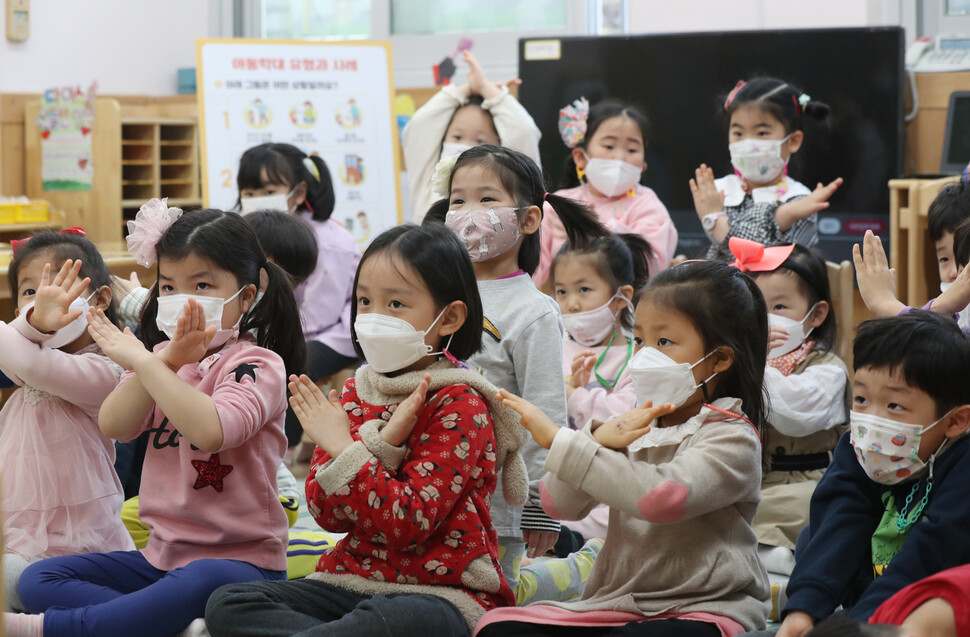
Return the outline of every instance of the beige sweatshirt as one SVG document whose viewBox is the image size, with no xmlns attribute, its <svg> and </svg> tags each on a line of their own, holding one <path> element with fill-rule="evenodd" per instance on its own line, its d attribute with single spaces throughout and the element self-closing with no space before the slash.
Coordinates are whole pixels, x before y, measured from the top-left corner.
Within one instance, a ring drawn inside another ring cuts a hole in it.
<svg viewBox="0 0 970 637">
<path fill-rule="evenodd" d="M 770 607 L 768 577 L 757 555 L 757 539 L 750 526 L 760 498 L 761 468 L 761 445 L 753 425 L 705 406 L 698 415 L 678 427 L 656 428 L 624 450 L 603 448 L 592 436 L 595 420 L 580 431 L 561 429 L 556 436 L 544 465 L 549 472 L 542 481 L 542 500 L 547 513 L 565 520 L 583 519 L 598 502 L 610 506 L 608 535 L 579 601 L 552 604 L 573 611 L 607 610 L 632 612 L 650 616 L 666 613 L 706 612 L 730 617 L 749 630 L 763 628 Z M 740 415 L 741 400 L 723 397 L 712 405 Z"/>
</svg>

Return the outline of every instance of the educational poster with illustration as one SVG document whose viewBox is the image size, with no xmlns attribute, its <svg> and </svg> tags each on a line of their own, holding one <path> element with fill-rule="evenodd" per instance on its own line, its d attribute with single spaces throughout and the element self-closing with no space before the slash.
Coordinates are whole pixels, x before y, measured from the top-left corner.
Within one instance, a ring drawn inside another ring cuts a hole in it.
<svg viewBox="0 0 970 637">
<path fill-rule="evenodd" d="M 267 142 L 291 143 L 310 155 L 319 155 L 327 163 L 334 186 L 336 203 L 332 218 L 347 227 L 363 249 L 379 231 L 400 223 L 399 172 L 389 43 L 378 42 L 330 43 L 222 39 L 198 41 L 198 89 L 203 141 L 203 192 L 206 206 L 233 210 L 238 200 L 236 177 L 239 159 L 246 149 Z"/>
<path fill-rule="evenodd" d="M 35 121 L 40 131 L 42 187 L 44 191 L 91 191 L 94 169 L 92 158 L 92 143 L 95 115 L 94 102 L 97 86 L 95 81 L 85 92 L 78 86 L 68 86 L 48 89 L 42 95 L 38 114 Z"/>
</svg>

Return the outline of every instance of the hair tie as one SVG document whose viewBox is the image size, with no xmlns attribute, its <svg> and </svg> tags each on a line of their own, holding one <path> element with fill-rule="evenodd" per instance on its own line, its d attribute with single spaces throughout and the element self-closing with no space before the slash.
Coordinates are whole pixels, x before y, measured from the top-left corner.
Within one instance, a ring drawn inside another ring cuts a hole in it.
<svg viewBox="0 0 970 637">
<path fill-rule="evenodd" d="M 452 155 L 441 159 L 435 164 L 434 172 L 431 178 L 431 191 L 432 197 L 435 201 L 450 197 L 450 187 L 451 175 L 458 159 L 459 155 Z"/>
<path fill-rule="evenodd" d="M 321 178 L 320 173 L 318 168 L 309 155 L 304 157 L 302 161 L 303 164 L 310 174 L 319 182 Z"/>
<path fill-rule="evenodd" d="M 31 237 L 28 237 L 23 239 L 10 241 L 13 257 L 16 258 L 20 249 L 30 241 Z M 81 227 L 75 226 L 74 227 L 66 228 L 60 231 L 58 234 L 71 234 L 85 237 L 86 233 Z"/>
<path fill-rule="evenodd" d="M 796 105 L 796 114 L 801 115 L 804 111 L 805 106 L 811 101 L 811 97 L 807 93 L 803 93 L 797 97 Z M 793 100 L 796 100 L 796 99 L 793 95 Z"/>
<path fill-rule="evenodd" d="M 730 92 L 726 98 L 724 102 L 724 109 L 727 110 L 733 102 L 740 90 L 746 85 L 746 81 L 740 79 L 735 86 Z"/>
<path fill-rule="evenodd" d="M 166 198 L 161 199 L 153 198 L 141 206 L 134 220 L 127 221 L 127 226 L 129 233 L 126 239 L 129 253 L 135 257 L 137 263 L 147 268 L 155 264 L 157 259 L 156 248 L 158 242 L 172 224 L 182 216 L 183 212 L 180 208 L 168 207 Z"/>
<path fill-rule="evenodd" d="M 559 111 L 559 117 L 557 126 L 561 139 L 568 148 L 573 149 L 584 139 L 587 128 L 587 124 L 589 113 L 589 102 L 585 97 L 581 97 L 571 104 L 564 107 Z"/>
<path fill-rule="evenodd" d="M 546 201 L 548 196 L 551 193 L 547 192 L 544 192 L 542 199 L 544 203 Z"/>
</svg>

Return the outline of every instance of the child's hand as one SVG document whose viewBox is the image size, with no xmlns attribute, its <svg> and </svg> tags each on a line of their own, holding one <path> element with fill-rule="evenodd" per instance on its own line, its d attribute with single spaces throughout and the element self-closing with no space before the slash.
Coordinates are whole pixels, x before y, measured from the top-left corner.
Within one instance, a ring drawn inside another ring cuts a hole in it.
<svg viewBox="0 0 970 637">
<path fill-rule="evenodd" d="M 501 388 L 498 393 L 498 398 L 507 406 L 519 413 L 521 418 L 521 425 L 528 430 L 537 444 L 546 449 L 550 448 L 559 428 L 554 422 L 537 407 L 524 399 Z"/>
<path fill-rule="evenodd" d="M 132 370 L 137 360 L 142 357 L 152 355 L 141 341 L 126 327 L 123 332 L 115 325 L 109 321 L 102 310 L 92 308 L 88 313 L 88 332 L 105 355 L 117 364 L 127 370 Z"/>
<path fill-rule="evenodd" d="M 690 180 L 690 187 L 698 217 L 702 219 L 709 214 L 724 210 L 724 193 L 717 190 L 712 169 L 705 164 L 701 164 L 695 171 L 695 178 Z"/>
<path fill-rule="evenodd" d="M 786 616 L 781 626 L 776 634 L 776 637 L 802 637 L 814 628 L 814 619 L 808 614 L 802 611 L 791 611 Z"/>
<path fill-rule="evenodd" d="M 408 440 L 417 422 L 417 416 L 424 406 L 427 392 L 431 380 L 430 374 L 426 374 L 421 382 L 412 394 L 397 406 L 387 424 L 381 431 L 382 438 L 389 444 L 396 447 L 402 444 Z"/>
<path fill-rule="evenodd" d="M 305 432 L 316 445 L 335 459 L 355 441 L 351 435 L 349 417 L 341 404 L 336 390 L 331 390 L 329 400 L 311 379 L 305 375 L 291 375 L 288 387 L 291 394 L 289 401 Z"/>
<path fill-rule="evenodd" d="M 776 347 L 781 345 L 785 342 L 789 335 L 789 332 L 781 327 L 769 325 L 769 341 L 768 348 L 769 352 Z"/>
<path fill-rule="evenodd" d="M 843 178 L 838 178 L 826 186 L 819 182 L 815 190 L 810 194 L 800 199 L 783 204 L 776 209 L 775 214 L 776 223 L 782 232 L 786 232 L 797 221 L 809 218 L 816 213 L 829 207 L 828 200 L 843 183 Z"/>
<path fill-rule="evenodd" d="M 179 318 L 173 337 L 167 346 L 159 352 L 159 357 L 175 372 L 185 365 L 199 361 L 204 357 L 217 330 L 216 326 L 206 327 L 206 321 L 203 309 L 194 298 L 190 298 L 185 303 L 182 314 Z"/>
<path fill-rule="evenodd" d="M 589 384 L 593 368 L 596 362 L 596 354 L 591 350 L 586 350 L 577 354 L 572 361 L 571 368 L 569 385 L 573 388 L 584 388 Z"/>
<path fill-rule="evenodd" d="M 896 299 L 894 276 L 895 272 L 889 268 L 887 256 L 879 238 L 869 230 L 865 234 L 861 250 L 859 244 L 853 245 L 853 258 L 859 291 L 866 306 L 878 317 L 887 317 L 894 316 L 907 307 Z"/>
<path fill-rule="evenodd" d="M 501 94 L 501 90 L 498 85 L 489 81 L 486 77 L 484 72 L 477 60 L 467 49 L 463 53 L 463 60 L 469 67 L 468 76 L 468 89 L 470 93 L 479 95 L 484 99 L 496 97 Z"/>
<path fill-rule="evenodd" d="M 121 292 L 121 294 L 116 294 L 117 298 L 122 298 L 133 290 L 142 287 L 137 271 L 132 271 L 127 279 L 122 278 L 115 275 L 110 275 L 111 284 L 113 291 Z"/>
<path fill-rule="evenodd" d="M 659 417 L 672 413 L 676 408 L 669 402 L 656 407 L 652 407 L 652 401 L 648 401 L 641 407 L 635 408 L 602 424 L 593 432 L 593 436 L 602 446 L 613 449 L 622 449 L 651 430 L 650 423 Z"/>
<path fill-rule="evenodd" d="M 970 267 L 963 267 L 954 281 L 951 286 L 932 302 L 930 307 L 931 311 L 948 315 L 952 315 L 964 311 L 967 306 L 970 305 Z"/>
<path fill-rule="evenodd" d="M 544 555 L 554 548 L 559 536 L 557 532 L 526 529 L 523 529 L 523 540 L 526 545 L 526 555 L 530 558 L 536 558 Z"/>
<path fill-rule="evenodd" d="M 44 333 L 52 333 L 68 325 L 83 314 L 83 310 L 70 310 L 70 305 L 89 286 L 90 278 L 77 279 L 82 262 L 68 259 L 62 266 L 52 282 L 50 280 L 51 265 L 46 264 L 34 298 L 34 305 L 27 319 L 29 324 L 38 331 Z"/>
</svg>

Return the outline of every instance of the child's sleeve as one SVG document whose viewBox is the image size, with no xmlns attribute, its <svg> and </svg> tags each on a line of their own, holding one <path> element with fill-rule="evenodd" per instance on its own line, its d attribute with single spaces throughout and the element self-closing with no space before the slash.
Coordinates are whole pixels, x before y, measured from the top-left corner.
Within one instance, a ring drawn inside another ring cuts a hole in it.
<svg viewBox="0 0 970 637">
<path fill-rule="evenodd" d="M 634 517 L 658 524 L 676 523 L 715 511 L 738 501 L 758 501 L 760 494 L 761 466 L 761 447 L 757 434 L 751 426 L 740 421 L 705 423 L 694 436 L 695 441 L 666 463 L 655 464 L 637 460 L 624 451 L 608 449 L 597 442 L 588 431 L 561 429 L 556 435 L 546 462 L 546 469 L 569 487 L 584 492 L 596 502 L 605 504 Z M 570 495 L 574 500 L 566 510 L 547 485 L 555 510 L 568 517 L 584 515 L 593 507 Z"/>
<path fill-rule="evenodd" d="M 796 221 L 788 231 L 782 232 L 775 221 L 775 213 L 781 202 L 753 202 L 749 197 L 738 207 L 725 206 L 725 212 L 727 213 L 730 226 L 728 233 L 718 245 L 730 255 L 728 243 L 731 236 L 752 240 L 767 246 L 797 243 L 804 245 L 812 245 L 817 239 L 817 213 L 806 219 Z M 794 197 L 784 203 L 789 203 L 802 197 Z"/>
<path fill-rule="evenodd" d="M 286 373 L 282 359 L 271 351 L 251 346 L 240 352 L 222 368 L 224 376 L 213 388 L 211 398 L 215 406 L 223 433 L 223 443 L 220 450 L 230 449 L 240 446 L 254 436 L 267 423 L 272 421 L 286 410 Z"/>
<path fill-rule="evenodd" d="M 613 230 L 617 232 L 631 232 L 639 235 L 647 241 L 651 248 L 652 254 L 648 261 L 650 277 L 654 276 L 664 269 L 668 268 L 676 250 L 678 239 L 678 232 L 665 206 L 651 189 L 644 189 L 637 197 L 637 206 L 634 212 L 626 217 L 629 229 L 618 227 Z"/>
<path fill-rule="evenodd" d="M 819 619 L 827 617 L 840 605 L 849 601 L 858 578 L 872 570 L 871 549 L 872 536 L 883 513 L 880 487 L 869 478 L 859 465 L 847 432 L 839 441 L 832 461 L 812 496 L 810 511 L 810 540 L 799 557 L 787 587 L 788 601 L 783 613 L 799 610 Z"/>
<path fill-rule="evenodd" d="M 530 114 L 509 92 L 507 86 L 502 86 L 500 95 L 483 101 L 482 107 L 492 115 L 493 121 L 502 146 L 521 152 L 531 158 L 541 168 L 541 158 L 539 152 L 539 142 L 541 138 L 541 133 Z"/>
<path fill-rule="evenodd" d="M 449 85 L 440 90 L 415 112 L 402 131 L 402 147 L 409 186 L 412 217 L 415 223 L 420 223 L 430 205 L 430 184 L 434 168 L 440 156 L 442 143 L 454 112 L 467 101 L 455 85 Z"/>
<path fill-rule="evenodd" d="M 418 418 L 418 423 L 408 442 L 409 449 L 399 448 L 401 466 L 397 471 L 383 463 L 365 441 L 364 428 L 376 421 L 368 421 L 361 426 L 359 438 L 335 459 L 328 462 L 325 454 L 319 458 L 325 462 L 313 474 L 314 486 L 307 482 L 307 497 L 320 512 L 318 522 L 327 530 L 349 530 L 355 526 L 371 532 L 378 528 L 384 531 L 389 547 L 400 550 L 425 543 L 441 523 L 451 515 L 467 485 L 479 478 L 481 458 L 495 452 L 490 433 L 492 422 L 487 404 L 481 396 L 467 387 L 453 386 L 429 399 Z M 393 459 L 393 452 L 384 457 Z"/>
<path fill-rule="evenodd" d="M 118 384 L 122 369 L 102 356 L 95 354 L 72 354 L 42 346 L 52 335 L 39 332 L 26 321 L 26 313 L 22 313 L 10 324 L 0 323 L 0 369 L 7 378 L 17 385 L 27 385 L 55 396 L 90 413 L 97 414 L 102 403 Z"/>
<path fill-rule="evenodd" d="M 524 330 L 512 347 L 512 359 L 517 383 L 522 397 L 538 407 L 559 427 L 565 427 L 567 423 L 565 385 L 562 358 L 563 326 L 557 312 L 550 311 L 543 314 Z M 539 489 L 540 481 L 545 472 L 543 467 L 548 453 L 530 437 L 520 450 L 528 471 L 529 481 L 529 494 L 523 509 L 521 529 L 558 532 L 561 524 L 543 511 Z"/>
<path fill-rule="evenodd" d="M 612 390 L 607 390 L 601 387 L 589 388 L 575 388 L 569 397 L 567 403 L 568 412 L 570 421 L 577 427 L 592 420 L 599 421 L 605 421 L 615 416 L 626 412 L 636 407 L 636 395 L 628 368 L 623 370 Z"/>
<path fill-rule="evenodd" d="M 128 323 L 136 324 L 140 322 L 142 310 L 149 297 L 150 290 L 141 286 L 131 289 L 118 304 L 118 310 L 119 318 Z"/>
<path fill-rule="evenodd" d="M 773 367 L 767 365 L 765 373 L 765 384 L 770 400 L 769 422 L 781 433 L 789 436 L 802 437 L 846 423 L 848 406 L 845 401 L 845 392 L 848 379 L 845 371 L 836 365 L 820 364 L 809 366 L 800 373 L 786 376 Z"/>
</svg>

